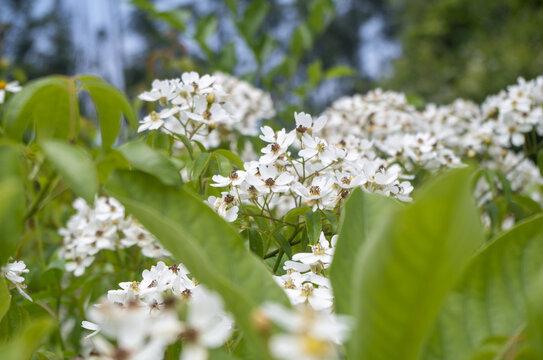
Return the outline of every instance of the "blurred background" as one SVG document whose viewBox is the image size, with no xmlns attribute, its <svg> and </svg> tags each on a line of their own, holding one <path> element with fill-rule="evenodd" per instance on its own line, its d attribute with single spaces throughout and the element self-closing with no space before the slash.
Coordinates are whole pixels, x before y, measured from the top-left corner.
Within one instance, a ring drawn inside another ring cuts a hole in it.
<svg viewBox="0 0 543 360">
<path fill-rule="evenodd" d="M 532 78 L 543 73 L 543 0 L 269 0 L 125 0 L 0 0 L 0 79 L 26 81 L 49 74 L 92 73 L 103 77 L 132 96 L 148 88 L 153 79 L 178 76 L 183 71 L 194 70 L 204 73 L 220 70 L 234 74 L 272 92 L 274 98 L 286 104 L 285 111 L 302 106 L 308 111 L 320 111 L 338 97 L 379 87 L 405 92 L 414 99 L 443 103 L 460 96 L 478 101 L 514 82 L 518 76 Z"/>
</svg>

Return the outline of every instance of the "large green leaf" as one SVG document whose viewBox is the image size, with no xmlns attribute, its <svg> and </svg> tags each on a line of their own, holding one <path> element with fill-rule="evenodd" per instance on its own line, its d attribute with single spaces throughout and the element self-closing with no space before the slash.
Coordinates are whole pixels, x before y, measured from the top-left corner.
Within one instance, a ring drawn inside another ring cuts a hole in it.
<svg viewBox="0 0 543 360">
<path fill-rule="evenodd" d="M 2 277 L 0 277 L 0 322 L 4 316 L 7 312 L 9 308 L 11 300 L 11 296 L 8 288 L 6 280 Z"/>
<path fill-rule="evenodd" d="M 4 121 L 7 134 L 13 138 L 20 139 L 25 131 L 32 123 L 39 138 L 47 138 L 76 139 L 79 129 L 79 114 L 76 85 L 72 78 L 61 76 L 51 76 L 33 81 L 26 85 L 23 90 L 13 96 L 9 102 L 5 114 Z"/>
<path fill-rule="evenodd" d="M 53 328 L 53 322 L 49 319 L 38 319 L 27 325 L 21 332 L 17 334 L 7 342 L 0 344 L 0 354 L 2 359 L 17 360 L 30 360 L 40 344 Z"/>
<path fill-rule="evenodd" d="M 482 230 L 479 221 L 479 213 L 471 194 L 470 169 L 460 169 L 436 178 L 423 189 L 413 205 L 387 213 L 380 221 L 386 222 L 379 226 L 379 231 L 372 231 L 364 246 L 359 251 L 353 274 L 353 313 L 358 325 L 353 333 L 348 348 L 348 354 L 350 359 L 396 359 L 411 360 L 417 358 L 427 334 L 438 315 L 446 295 L 461 274 L 464 267 L 483 240 Z M 364 231 L 363 226 L 358 226 L 360 233 Z"/>
<path fill-rule="evenodd" d="M 421 359 L 465 359 L 487 340 L 497 336 L 508 338 L 514 336 L 526 323 L 526 309 L 525 300 L 530 290 L 530 285 L 534 283 L 543 266 L 543 216 L 538 216 L 516 226 L 496 239 L 473 259 L 467 268 L 459 285 L 449 294 Z"/>
<path fill-rule="evenodd" d="M 89 203 L 94 202 L 94 197 L 98 190 L 98 176 L 96 168 L 91 156 L 82 148 L 57 140 L 48 140 L 41 143 L 42 148 L 47 158 L 62 176 L 66 184 L 78 195 L 83 198 Z"/>
<path fill-rule="evenodd" d="M 20 155 L 14 148 L 6 145 L 0 145 L 0 267 L 14 254 L 20 237 L 23 231 L 23 221 L 25 206 L 25 193 L 21 170 Z"/>
<path fill-rule="evenodd" d="M 386 222 L 381 220 L 385 218 L 389 211 L 399 207 L 398 203 L 388 197 L 382 195 L 367 193 L 358 187 L 351 194 L 343 207 L 340 222 L 339 238 L 336 247 L 334 259 L 330 271 L 330 278 L 335 296 L 335 308 L 337 313 L 351 314 L 352 310 L 353 273 L 353 264 L 356 258 L 356 255 L 367 240 L 370 232 L 379 225 Z"/>
<path fill-rule="evenodd" d="M 117 149 L 135 169 L 138 169 L 153 175 L 160 179 L 163 182 L 168 185 L 181 185 L 181 180 L 179 172 L 175 166 L 166 155 L 150 147 L 142 141 L 133 141 L 124 144 Z"/>
<path fill-rule="evenodd" d="M 131 105 L 123 93 L 112 85 L 97 77 L 88 75 L 77 77 L 81 83 L 82 89 L 88 91 L 95 105 L 100 125 L 100 130 L 103 147 L 110 147 L 114 143 L 121 128 L 121 114 L 124 114 L 133 128 L 137 130 L 137 119 Z"/>
<path fill-rule="evenodd" d="M 285 304 L 289 304 L 283 292 L 274 282 L 264 264 L 247 249 L 235 228 L 226 222 L 201 200 L 187 191 L 157 183 L 152 176 L 139 172 L 115 171 L 106 184 L 105 188 L 108 193 L 118 199 L 147 229 L 153 233 L 178 261 L 182 261 L 197 279 L 221 294 L 229 311 L 233 313 L 239 327 L 243 330 L 254 356 L 267 358 L 267 347 L 258 334 L 252 321 L 252 311 L 264 301 L 275 301 Z"/>
<path fill-rule="evenodd" d="M 540 270 L 535 280 L 530 283 L 530 288 L 527 297 L 527 330 L 529 334 L 529 340 L 533 346 L 534 350 L 540 358 L 543 358 L 543 271 Z"/>
</svg>

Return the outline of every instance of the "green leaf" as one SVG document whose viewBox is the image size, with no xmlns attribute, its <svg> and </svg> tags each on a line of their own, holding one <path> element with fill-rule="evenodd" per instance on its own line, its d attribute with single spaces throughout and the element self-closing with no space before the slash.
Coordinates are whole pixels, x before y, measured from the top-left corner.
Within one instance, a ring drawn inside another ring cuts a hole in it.
<svg viewBox="0 0 543 360">
<path fill-rule="evenodd" d="M 138 123 L 137 119 L 130 103 L 122 92 L 113 86 L 101 79 L 97 77 L 89 75 L 81 75 L 77 77 L 81 84 L 82 89 L 88 91 L 95 105 L 100 124 L 100 129 L 102 144 L 105 148 L 111 147 L 115 141 L 120 131 L 122 122 L 121 114 L 124 114 L 133 128 L 137 129 Z"/>
<path fill-rule="evenodd" d="M 190 11 L 183 9 L 174 9 L 167 11 L 160 11 L 152 4 L 146 0 L 130 0 L 130 4 L 148 13 L 152 17 L 158 20 L 162 21 L 166 23 L 173 28 L 181 32 L 185 31 L 185 23 L 189 20 L 191 15 Z"/>
<path fill-rule="evenodd" d="M 11 300 L 11 296 L 8 288 L 6 280 L 2 277 L 0 277 L 0 322 L 9 309 Z"/>
<path fill-rule="evenodd" d="M 325 27 L 331 18 L 334 14 L 334 5 L 333 1 L 329 0 L 314 0 L 310 6 L 310 10 L 308 18 L 308 23 L 311 29 L 315 32 L 321 32 Z"/>
<path fill-rule="evenodd" d="M 540 149 L 537 154 L 537 165 L 539 169 L 541 175 L 543 175 L 543 149 Z"/>
<path fill-rule="evenodd" d="M 292 257 L 292 250 L 290 244 L 283 234 L 279 232 L 274 232 L 273 237 L 279 248 L 283 250 L 284 252 L 288 257 L 290 260 Z"/>
<path fill-rule="evenodd" d="M 191 179 L 196 181 L 207 168 L 211 155 L 210 153 L 204 152 L 199 154 L 193 164 L 191 174 Z"/>
<path fill-rule="evenodd" d="M 322 230 L 321 215 L 320 211 L 318 210 L 314 212 L 311 209 L 305 212 L 305 217 L 307 232 L 310 244 L 316 244 L 318 241 Z"/>
<path fill-rule="evenodd" d="M 483 240 L 482 230 L 479 220 L 479 213 L 471 194 L 471 169 L 460 169 L 436 178 L 421 190 L 414 203 L 408 207 L 389 212 L 379 220 L 378 228 L 370 232 L 365 245 L 359 251 L 353 274 L 353 313 L 358 325 L 351 337 L 348 347 L 348 359 L 395 359 L 412 360 L 417 359 L 423 343 L 437 316 L 447 293 L 453 286 L 471 257 Z M 363 233 L 363 222 L 356 228 Z"/>
<path fill-rule="evenodd" d="M 218 21 L 217 17 L 211 14 L 207 16 L 200 18 L 197 23 L 196 29 L 196 33 L 194 37 L 198 43 L 210 59 L 213 55 L 207 44 L 207 40 L 216 30 L 218 25 Z"/>
<path fill-rule="evenodd" d="M 390 212 L 398 210 L 399 204 L 390 198 L 382 195 L 368 193 L 359 188 L 352 191 L 343 208 L 340 220 L 338 241 L 336 247 L 334 260 L 330 269 L 330 278 L 335 296 L 335 308 L 338 313 L 351 314 L 352 310 L 353 285 L 354 280 L 353 265 L 355 263 L 356 255 L 366 243 L 369 236 L 370 232 L 384 223 L 383 219 L 387 217 Z"/>
<path fill-rule="evenodd" d="M 93 203 L 94 197 L 98 190 L 98 174 L 92 158 L 87 151 L 82 148 L 57 140 L 47 140 L 40 143 L 47 158 L 63 178 L 65 182 L 76 194 L 84 199 L 89 203 Z"/>
<path fill-rule="evenodd" d="M 228 159 L 231 163 L 240 169 L 244 169 L 244 164 L 240 157 L 232 152 L 228 150 L 223 149 L 219 149 L 214 151 L 213 152 L 213 153 L 221 155 Z"/>
<path fill-rule="evenodd" d="M 288 305 L 285 294 L 275 283 L 263 263 L 246 248 L 243 240 L 236 229 L 225 221 L 200 199 L 185 190 L 180 190 L 154 182 L 151 176 L 138 172 L 115 171 L 105 186 L 107 192 L 123 203 L 129 213 L 136 217 L 146 228 L 154 234 L 176 259 L 184 264 L 198 280 L 221 294 L 229 311 L 234 315 L 237 324 L 243 332 L 252 349 L 254 358 L 269 358 L 266 344 L 258 334 L 251 317 L 254 309 L 264 301 L 274 301 Z"/>
<path fill-rule="evenodd" d="M 186 136 L 182 134 L 177 134 L 176 132 L 176 137 L 180 139 L 185 146 L 189 153 L 191 157 L 192 158 L 194 154 L 194 149 L 192 145 L 191 140 Z"/>
<path fill-rule="evenodd" d="M 527 305 L 527 330 L 529 334 L 529 340 L 535 350 L 542 359 L 543 357 L 543 270 L 540 270 L 534 280 L 530 283 L 530 287 L 528 290 L 526 305 Z"/>
<path fill-rule="evenodd" d="M 248 230 L 249 244 L 251 251 L 263 259 L 264 253 L 263 241 L 259 231 L 256 229 L 251 228 L 249 229 Z"/>
<path fill-rule="evenodd" d="M 79 114 L 76 85 L 72 78 L 61 76 L 50 76 L 30 82 L 19 92 L 12 97 L 7 106 L 4 118 L 4 122 L 7 134 L 14 139 L 21 139 L 24 132 L 31 124 L 35 127 L 38 138 L 59 138 L 72 140 L 76 138 L 79 131 Z"/>
<path fill-rule="evenodd" d="M 311 211 L 311 207 L 297 207 L 292 209 L 287 212 L 283 218 L 284 221 L 291 222 L 298 222 L 298 217 L 302 216 L 306 216 L 305 215 L 307 211 Z"/>
<path fill-rule="evenodd" d="M 468 357 L 472 352 L 489 338 L 499 336 L 512 337 L 527 320 L 525 300 L 533 284 L 543 267 L 543 216 L 538 216 L 519 224 L 497 238 L 474 258 L 466 269 L 461 280 L 454 290 L 449 294 L 421 359 L 462 359 Z"/>
<path fill-rule="evenodd" d="M 275 48 L 276 47 L 276 43 L 275 39 L 271 36 L 267 34 L 261 36 L 258 43 L 256 47 L 256 57 L 259 64 L 261 64 L 265 61 Z"/>
<path fill-rule="evenodd" d="M 331 79 L 341 77 L 355 76 L 356 75 L 356 71 L 352 68 L 348 66 L 343 66 L 339 65 L 341 66 L 336 66 L 331 68 L 326 71 L 324 75 L 325 79 Z"/>
<path fill-rule="evenodd" d="M 14 254 L 18 243 L 23 231 L 23 222 L 25 207 L 25 190 L 22 176 L 21 165 L 21 158 L 17 150 L 7 145 L 0 145 L 0 244 L 0 267 Z"/>
<path fill-rule="evenodd" d="M 292 54 L 293 54 L 295 58 L 300 58 L 304 51 L 310 49 L 312 45 L 313 39 L 312 35 L 310 30 L 306 24 L 302 23 L 297 28 L 295 31 L 290 44 L 290 50 Z"/>
<path fill-rule="evenodd" d="M 18 360 L 30 360 L 32 356 L 40 344 L 53 328 L 53 322 L 48 319 L 38 319 L 27 325 L 20 333 L 16 335 L 8 342 L 0 344 L 0 353 L 3 359 Z"/>
<path fill-rule="evenodd" d="M 247 41 L 252 41 L 258 30 L 261 26 L 270 8 L 270 4 L 266 1 L 262 0 L 252 1 L 247 8 L 239 25 L 240 31 Z"/>
<path fill-rule="evenodd" d="M 225 156 L 220 153 L 213 153 L 213 157 L 215 158 L 219 172 L 222 176 L 227 176 L 234 170 L 229 159 Z"/>
<path fill-rule="evenodd" d="M 237 62 L 236 50 L 234 42 L 231 42 L 222 47 L 219 57 L 217 65 L 219 69 L 229 73 L 233 72 Z"/>
<path fill-rule="evenodd" d="M 165 184 L 170 185 L 181 185 L 181 180 L 179 172 L 175 166 L 166 155 L 150 147 L 142 141 L 133 141 L 124 144 L 117 149 L 134 168 L 145 172 L 157 177 L 159 179 Z"/>
<path fill-rule="evenodd" d="M 320 82 L 322 78 L 322 62 L 319 58 L 318 60 L 315 60 L 312 64 L 308 66 L 307 70 L 307 74 L 311 87 L 316 87 Z"/>
</svg>

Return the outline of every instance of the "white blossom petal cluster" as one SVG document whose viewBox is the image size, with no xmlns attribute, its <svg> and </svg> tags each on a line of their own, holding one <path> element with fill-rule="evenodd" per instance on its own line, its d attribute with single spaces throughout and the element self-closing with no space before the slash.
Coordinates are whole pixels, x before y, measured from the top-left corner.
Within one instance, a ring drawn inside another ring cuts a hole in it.
<svg viewBox="0 0 543 360">
<path fill-rule="evenodd" d="M 113 355 L 122 352 L 126 359 L 134 359 L 149 360 L 162 358 L 166 347 L 181 339 L 183 346 L 180 360 L 204 360 L 208 358 L 208 349 L 220 347 L 229 339 L 233 331 L 233 318 L 225 312 L 223 302 L 219 295 L 198 284 L 195 280 L 190 278 L 188 271 L 182 264 L 167 266 L 161 261 L 157 265 L 143 271 L 141 281 L 124 282 L 119 284 L 122 289 L 109 291 L 105 299 L 91 307 L 88 313 L 89 320 L 82 323 L 83 328 L 93 331 L 87 338 L 91 338 L 93 347 L 90 353 L 97 359 L 115 359 Z M 184 318 L 180 319 L 178 313 L 174 310 L 176 301 L 186 301 L 187 309 Z M 104 338 L 115 341 L 116 347 Z"/>
<path fill-rule="evenodd" d="M 88 205 L 85 200 L 79 198 L 74 201 L 73 206 L 77 211 L 68 221 L 65 228 L 59 229 L 59 233 L 63 238 L 63 246 L 58 254 L 66 260 L 66 270 L 72 273 L 76 276 L 80 276 L 84 273 L 86 268 L 94 262 L 95 255 L 102 250 L 116 250 L 130 247 L 136 245 L 141 248 L 142 254 L 147 257 L 154 258 L 166 257 L 170 255 L 160 244 L 155 237 L 133 218 L 125 215 L 124 207 L 116 200 L 110 197 L 96 197 L 93 208 Z"/>
<path fill-rule="evenodd" d="M 481 168 L 503 171 L 512 183 L 513 190 L 527 193 L 538 202 L 542 194 L 536 189 L 543 181 L 536 166 L 526 155 L 526 138 L 533 142 L 543 134 L 543 75 L 529 82 L 519 77 L 518 83 L 497 94 L 489 97 L 480 105 L 459 98 L 449 105 L 428 104 L 421 111 L 409 104 L 404 94 L 377 89 L 366 94 L 338 99 L 322 115 L 328 120 L 322 136 L 330 142 L 343 142 L 347 150 L 360 148 L 369 151 L 361 142 L 369 141 L 374 145 L 370 152 L 384 159 L 387 164 L 396 163 L 409 173 L 413 173 L 419 168 L 434 170 L 439 168 L 461 166 L 461 158 L 479 158 Z M 488 193 L 487 184 L 480 180 L 478 194 Z M 514 149 L 524 148 L 524 156 Z"/>
<path fill-rule="evenodd" d="M 226 99 L 230 103 L 233 110 L 233 117 L 240 120 L 240 121 L 233 124 L 233 128 L 244 135 L 251 136 L 257 136 L 259 132 L 259 127 L 262 121 L 274 117 L 276 113 L 270 94 L 254 86 L 247 82 L 222 72 L 215 72 L 213 76 L 218 84 L 220 85 L 227 95 Z"/>
<path fill-rule="evenodd" d="M 175 136 L 182 135 L 199 142 L 208 147 L 216 147 L 222 142 L 231 142 L 234 129 L 244 135 L 257 135 L 259 123 L 264 119 L 273 117 L 275 113 L 270 95 L 248 83 L 226 74 L 219 72 L 212 75 L 205 75 L 201 76 L 195 72 L 187 72 L 182 74 L 181 79 L 159 80 L 153 81 L 151 90 L 138 95 L 142 101 L 156 103 L 156 108 L 140 122 L 139 132 L 159 129 L 174 136 L 176 147 L 184 147 L 183 142 Z"/>
<path fill-rule="evenodd" d="M 326 240 L 325 234 L 321 232 L 319 240 L 316 245 L 310 245 L 311 249 L 311 253 L 298 253 L 293 255 L 291 260 L 285 261 L 283 268 L 287 274 L 280 276 L 274 276 L 275 281 L 282 287 L 293 305 L 305 305 L 310 307 L 315 310 L 322 310 L 331 311 L 333 308 L 333 296 L 330 282 L 328 278 L 323 275 L 323 270 L 328 269 L 332 261 L 338 236 L 334 235 L 330 241 Z"/>
<path fill-rule="evenodd" d="M 346 197 L 351 189 L 359 186 L 367 191 L 391 196 L 403 201 L 411 201 L 410 194 L 414 188 L 404 176 L 400 165 L 390 163 L 378 157 L 371 151 L 372 143 L 367 141 L 360 141 L 358 147 L 350 147 L 345 143 L 334 144 L 319 136 L 319 132 L 326 128 L 326 119 L 322 117 L 313 120 L 311 115 L 304 113 L 294 113 L 296 127 L 290 131 L 283 129 L 275 131 L 269 126 L 262 126 L 260 138 L 267 144 L 261 149 L 262 155 L 258 160 L 245 162 L 243 169 L 234 172 L 227 177 L 219 175 L 212 176 L 213 186 L 227 188 L 227 192 L 222 192 L 222 198 L 210 197 L 207 202 L 229 221 L 236 220 L 234 214 L 246 204 L 252 204 L 265 211 L 283 213 L 297 206 L 311 206 L 313 210 L 320 209 L 334 210 L 339 205 L 340 201 Z M 226 209 L 234 209 L 227 216 Z"/>
<path fill-rule="evenodd" d="M 426 119 L 422 113 L 408 103 L 404 94 L 377 89 L 364 95 L 358 95 L 338 99 L 321 115 L 327 119 L 328 123 L 324 130 L 324 134 L 328 141 L 345 143 L 347 149 L 356 150 L 360 148 L 370 152 L 366 155 L 370 158 L 378 156 L 384 159 L 387 164 L 400 163 L 406 170 L 411 172 L 419 168 L 434 170 L 447 167 L 455 167 L 462 166 L 459 157 L 441 139 L 447 134 L 432 128 L 431 122 Z M 359 143 L 363 140 L 372 142 L 373 147 L 364 146 Z"/>
<path fill-rule="evenodd" d="M 262 314 L 279 326 L 284 332 L 272 336 L 269 341 L 269 350 L 275 358 L 283 360 L 324 360 L 339 359 L 341 354 L 341 346 L 347 339 L 352 326 L 350 318 L 325 311 L 317 311 L 308 307 L 296 307 L 293 311 L 275 303 L 265 303 L 261 309 Z"/>
<path fill-rule="evenodd" d="M 13 262 L 9 262 L 5 265 L 0 268 L 0 276 L 5 278 L 11 282 L 13 287 L 15 287 L 20 294 L 24 297 L 30 301 L 32 301 L 31 297 L 22 289 L 26 289 L 26 285 L 24 282 L 25 279 L 22 275 L 30 271 L 26 268 L 26 264 L 22 261 L 15 261 Z"/>
<path fill-rule="evenodd" d="M 14 81 L 7 83 L 6 81 L 0 80 L 0 104 L 3 104 L 5 100 L 7 91 L 8 92 L 12 93 L 16 93 L 22 90 L 22 87 L 20 86 L 18 81 Z"/>
</svg>

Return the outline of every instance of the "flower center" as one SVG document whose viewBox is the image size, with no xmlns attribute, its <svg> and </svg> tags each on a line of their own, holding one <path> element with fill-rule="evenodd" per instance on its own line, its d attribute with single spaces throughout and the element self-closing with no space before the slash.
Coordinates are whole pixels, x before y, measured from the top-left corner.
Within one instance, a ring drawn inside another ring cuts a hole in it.
<svg viewBox="0 0 543 360">
<path fill-rule="evenodd" d="M 288 280 L 284 282 L 284 288 L 287 289 L 296 289 L 296 285 L 294 283 L 292 279 L 288 279 Z"/>
<path fill-rule="evenodd" d="M 272 143 L 271 150 L 275 153 L 276 153 L 280 150 L 280 146 L 276 143 L 274 143 L 273 145 Z"/>
<path fill-rule="evenodd" d="M 150 115 L 152 121 L 159 121 L 161 119 L 159 114 L 154 111 L 152 111 Z"/>
<path fill-rule="evenodd" d="M 309 193 L 314 196 L 316 196 L 320 195 L 320 187 L 318 186 L 311 186 L 309 190 Z"/>
<path fill-rule="evenodd" d="M 329 349 L 329 345 L 326 341 L 319 339 L 313 337 L 309 335 L 304 335 L 302 339 L 302 346 L 305 353 L 319 358 L 328 353 Z"/>
<path fill-rule="evenodd" d="M 180 336 L 187 342 L 192 343 L 196 342 L 197 339 L 199 334 L 197 330 L 193 328 L 190 327 L 188 328 L 182 332 Z"/>
<path fill-rule="evenodd" d="M 5 81 L 0 81 L 0 90 L 6 89 L 5 88 L 7 84 Z"/>
<path fill-rule="evenodd" d="M 269 178 L 265 180 L 265 185 L 270 187 L 274 185 L 275 184 L 275 180 L 273 178 Z"/>
<path fill-rule="evenodd" d="M 322 247 L 320 243 L 315 244 L 317 245 L 312 246 L 312 251 L 314 255 L 324 255 L 326 249 Z"/>
<path fill-rule="evenodd" d="M 303 296 L 307 298 L 313 295 L 313 292 L 314 288 L 308 284 L 306 284 L 301 288 L 301 292 Z"/>
<path fill-rule="evenodd" d="M 130 285 L 130 288 L 135 291 L 139 291 L 139 283 L 137 281 L 133 281 Z"/>
<path fill-rule="evenodd" d="M 299 133 L 303 133 L 307 131 L 307 128 L 302 126 L 303 125 L 299 125 L 296 129 L 297 132 Z"/>
</svg>

